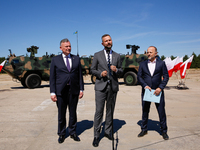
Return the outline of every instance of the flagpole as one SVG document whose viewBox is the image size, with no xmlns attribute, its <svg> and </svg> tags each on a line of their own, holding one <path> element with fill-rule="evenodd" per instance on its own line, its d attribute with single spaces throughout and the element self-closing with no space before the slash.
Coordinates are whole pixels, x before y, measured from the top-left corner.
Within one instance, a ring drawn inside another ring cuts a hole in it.
<svg viewBox="0 0 200 150">
<path fill-rule="evenodd" d="M 77 33 L 77 56 L 79 56 L 78 45 L 78 31 L 76 31 Z"/>
<path fill-rule="evenodd" d="M 184 83 L 185 83 L 187 75 L 188 75 L 189 71 L 189 69 L 186 70 L 186 75 L 184 79 Z"/>
</svg>

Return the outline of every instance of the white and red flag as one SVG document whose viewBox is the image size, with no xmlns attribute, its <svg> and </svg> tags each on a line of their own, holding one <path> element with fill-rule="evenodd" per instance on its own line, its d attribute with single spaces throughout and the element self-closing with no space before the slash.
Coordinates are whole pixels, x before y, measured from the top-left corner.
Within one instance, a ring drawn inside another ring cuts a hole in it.
<svg viewBox="0 0 200 150">
<path fill-rule="evenodd" d="M 166 57 L 163 61 L 167 62 L 172 60 L 171 59 L 170 57 Z"/>
<path fill-rule="evenodd" d="M 0 65 L 0 73 L 6 61 L 5 59 Z"/>
<path fill-rule="evenodd" d="M 186 70 L 190 68 L 193 58 L 193 55 L 185 61 L 180 67 L 180 75 L 182 79 L 184 79 L 186 74 Z"/>
<path fill-rule="evenodd" d="M 183 62 L 183 57 L 180 58 L 178 57 L 175 63 L 173 71 L 178 72 L 176 71 L 180 70 L 180 66 Z"/>
<path fill-rule="evenodd" d="M 168 58 L 164 60 L 166 64 L 169 76 L 170 78 L 172 76 L 173 72 L 174 66 L 176 62 L 179 57 L 177 57 L 173 60 L 172 60 Z"/>
</svg>

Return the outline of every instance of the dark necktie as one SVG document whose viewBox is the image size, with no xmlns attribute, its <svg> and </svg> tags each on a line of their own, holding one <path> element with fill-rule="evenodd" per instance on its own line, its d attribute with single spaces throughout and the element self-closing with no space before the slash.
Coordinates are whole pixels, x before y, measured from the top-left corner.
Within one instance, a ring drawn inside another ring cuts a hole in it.
<svg viewBox="0 0 200 150">
<path fill-rule="evenodd" d="M 67 68 L 70 73 L 70 71 L 71 70 L 68 57 L 66 55 L 66 58 Z"/>
<path fill-rule="evenodd" d="M 109 72 L 109 76 L 111 76 L 111 72 L 110 65 L 111 67 L 110 58 L 110 50 L 107 50 L 108 60 L 108 66 Z"/>
</svg>

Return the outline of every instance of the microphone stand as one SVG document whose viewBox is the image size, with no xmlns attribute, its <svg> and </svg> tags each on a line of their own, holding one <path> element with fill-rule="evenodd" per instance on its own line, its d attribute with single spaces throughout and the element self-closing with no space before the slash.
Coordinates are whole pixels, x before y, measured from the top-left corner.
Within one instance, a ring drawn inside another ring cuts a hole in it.
<svg viewBox="0 0 200 150">
<path fill-rule="evenodd" d="M 114 134 L 113 121 L 113 114 L 114 116 L 113 112 L 113 108 L 112 104 L 113 98 L 112 82 L 112 80 L 110 80 L 110 75 L 108 78 L 110 86 L 110 90 L 108 96 L 111 102 L 111 126 L 112 130 L 111 130 L 112 144 L 112 150 L 114 150 Z"/>
<path fill-rule="evenodd" d="M 109 69 L 108 67 L 109 70 L 108 81 L 110 85 L 110 90 L 108 95 L 111 102 L 111 128 L 112 128 L 111 132 L 112 140 L 112 149 L 114 150 L 114 136 L 113 121 L 113 111 L 115 110 L 112 109 L 113 107 L 112 108 L 113 95 L 112 84 L 111 75 L 112 77 L 110 66 L 111 66 L 110 61 L 109 59 L 108 64 L 109 63 L 108 65 Z M 107 51 L 108 57 L 109 58 L 109 52 L 111 51 Z"/>
</svg>

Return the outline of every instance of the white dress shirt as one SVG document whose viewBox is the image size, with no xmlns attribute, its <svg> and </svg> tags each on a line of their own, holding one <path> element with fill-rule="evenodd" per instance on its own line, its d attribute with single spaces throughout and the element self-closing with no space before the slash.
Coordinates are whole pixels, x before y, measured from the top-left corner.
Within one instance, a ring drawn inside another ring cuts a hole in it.
<svg viewBox="0 0 200 150">
<path fill-rule="evenodd" d="M 105 56 L 108 63 L 108 55 L 105 49 L 104 49 L 104 54 L 105 54 Z M 109 54 L 110 55 L 110 64 L 112 64 L 112 52 Z M 111 50 L 112 51 L 112 50 Z"/>
<path fill-rule="evenodd" d="M 72 62 L 70 54 L 68 55 L 67 55 L 69 62 L 70 66 L 70 70 L 72 67 Z M 67 60 L 65 59 L 67 59 L 65 54 L 62 53 L 62 56 L 65 64 L 67 67 Z"/>
<path fill-rule="evenodd" d="M 149 59 L 148 62 L 148 68 L 150 72 L 151 76 L 153 76 L 155 70 L 156 64 L 156 58 L 152 63 Z"/>
</svg>

